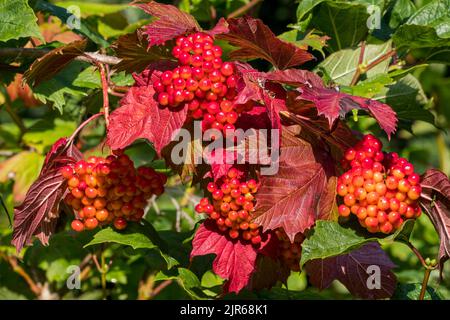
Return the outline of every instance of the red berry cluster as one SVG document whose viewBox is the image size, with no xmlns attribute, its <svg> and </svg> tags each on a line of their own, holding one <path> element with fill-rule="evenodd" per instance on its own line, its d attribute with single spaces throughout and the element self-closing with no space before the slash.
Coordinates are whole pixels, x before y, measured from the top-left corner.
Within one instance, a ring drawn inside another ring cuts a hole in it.
<svg viewBox="0 0 450 320">
<path fill-rule="evenodd" d="M 286 266 L 293 271 L 300 271 L 300 264 L 299 266 L 301 255 L 301 245 L 304 239 L 304 235 L 300 233 L 297 234 L 294 239 L 294 242 L 292 243 L 283 229 L 281 228 L 275 230 L 275 234 L 280 242 L 278 256 L 282 263 Z"/>
<path fill-rule="evenodd" d="M 162 73 L 159 80 L 153 82 L 153 86 L 158 95 L 159 105 L 175 108 L 186 102 L 192 118 L 202 120 L 203 131 L 212 128 L 224 131 L 233 130 L 239 114 L 245 106 L 239 106 L 235 105 L 237 79 L 233 63 L 221 61 L 222 51 L 220 46 L 215 45 L 212 37 L 204 33 L 195 33 L 188 36 L 181 36 L 176 39 L 176 45 L 172 51 L 173 56 L 178 60 L 179 66 L 171 71 L 166 71 Z"/>
<path fill-rule="evenodd" d="M 248 241 L 255 245 L 261 243 L 261 230 L 258 224 L 251 222 L 251 214 L 254 210 L 254 195 L 257 191 L 258 187 L 257 182 L 251 179 L 242 183 L 238 177 L 239 174 L 237 169 L 231 168 L 220 185 L 212 182 L 208 184 L 207 189 L 211 194 L 213 200 L 212 204 L 208 198 L 202 198 L 199 204 L 196 205 L 195 210 L 199 213 L 206 213 L 210 218 L 215 220 L 220 231 L 227 232 L 230 238 L 235 239 L 239 238 Z"/>
<path fill-rule="evenodd" d="M 73 165 L 64 166 L 61 170 L 62 175 L 67 181 L 69 193 L 65 197 L 64 201 L 76 211 L 76 219 L 72 221 L 71 226 L 76 231 L 82 231 L 86 229 L 94 229 L 99 225 L 113 224 L 116 229 L 121 230 L 127 227 L 127 221 L 139 221 L 143 216 L 147 200 L 153 195 L 159 195 L 163 193 L 165 183 L 167 179 L 165 175 L 156 172 L 150 167 L 140 167 L 136 170 L 132 161 L 127 155 L 120 153 L 116 155 L 111 155 L 105 158 L 95 157 L 89 157 L 86 161 L 82 160 Z"/>
<path fill-rule="evenodd" d="M 344 199 L 338 209 L 340 216 L 347 217 L 352 213 L 356 215 L 361 225 L 373 233 L 380 232 L 388 234 L 399 228 L 405 219 L 411 219 L 419 217 L 421 213 L 420 207 L 416 203 L 421 194 L 420 177 L 414 170 L 414 166 L 405 159 L 400 157 L 395 153 L 382 153 L 382 143 L 372 135 L 366 135 L 355 147 L 347 150 L 343 162 L 344 167 L 349 165 L 351 169 L 338 178 L 337 194 Z"/>
</svg>

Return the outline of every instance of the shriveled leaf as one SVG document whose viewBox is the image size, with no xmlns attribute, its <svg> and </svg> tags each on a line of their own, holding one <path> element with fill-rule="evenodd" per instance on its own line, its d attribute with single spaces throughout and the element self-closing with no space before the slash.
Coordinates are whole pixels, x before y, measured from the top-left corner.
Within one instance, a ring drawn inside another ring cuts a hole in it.
<svg viewBox="0 0 450 320">
<path fill-rule="evenodd" d="M 148 67 L 149 64 L 156 61 L 167 60 L 171 60 L 171 52 L 167 47 L 159 46 L 154 46 L 150 47 L 146 36 L 140 28 L 133 33 L 121 36 L 113 45 L 113 48 L 116 53 L 117 57 L 122 60 L 113 68 L 118 71 L 141 72 Z"/>
<path fill-rule="evenodd" d="M 37 59 L 24 74 L 24 78 L 27 83 L 32 86 L 37 86 L 43 81 L 51 78 L 57 74 L 72 61 L 77 57 L 83 54 L 87 44 L 87 40 L 81 40 L 79 41 L 75 41 L 69 44 L 54 49 L 42 57 Z"/>
<path fill-rule="evenodd" d="M 230 57 L 234 59 L 253 59 L 258 58 L 266 60 L 279 69 L 286 69 L 290 67 L 300 65 L 308 61 L 314 59 L 312 55 L 306 51 L 290 43 L 284 41 L 276 37 L 267 25 L 266 25 L 259 19 L 255 19 L 247 16 L 245 17 L 228 19 L 229 31 L 227 34 L 221 35 L 218 37 L 229 42 L 230 44 L 239 48 L 231 53 Z"/>
<path fill-rule="evenodd" d="M 442 275 L 443 265 L 450 257 L 450 180 L 444 173 L 436 169 L 428 169 L 422 177 L 422 194 L 420 200 L 420 204 L 425 213 L 428 215 L 440 237 L 439 262 L 439 267 Z"/>
<path fill-rule="evenodd" d="M 306 264 L 306 269 L 310 282 L 321 290 L 328 288 L 334 280 L 338 280 L 349 290 L 352 295 L 365 299 L 379 299 L 390 298 L 394 293 L 396 286 L 396 278 L 392 270 L 395 266 L 386 254 L 377 243 L 369 243 L 358 249 L 346 254 L 335 257 L 324 259 L 319 259 L 311 261 Z M 378 287 L 376 281 L 379 275 L 379 285 Z"/>
<path fill-rule="evenodd" d="M 323 162 L 329 155 L 317 153 L 309 143 L 297 136 L 287 127 L 282 127 L 282 133 L 278 173 L 272 176 L 262 176 L 260 180 L 260 187 L 256 196 L 256 209 L 254 222 L 262 225 L 264 230 L 282 227 L 292 242 L 297 233 L 302 232 L 311 227 L 317 219 L 329 215 L 329 212 L 319 211 L 319 208 L 329 207 L 320 201 L 325 197 L 330 201 L 335 201 L 327 196 L 328 178 Z"/>
<path fill-rule="evenodd" d="M 257 249 L 249 242 L 245 243 L 240 240 L 234 240 L 219 232 L 215 223 L 215 221 L 207 220 L 200 227 L 197 231 L 193 240 L 193 249 L 191 253 L 191 258 L 198 256 L 212 254 L 216 255 L 213 265 L 213 271 L 221 277 L 228 280 L 224 288 L 225 292 L 238 292 L 248 285 L 252 274 L 256 268 Z"/>
<path fill-rule="evenodd" d="M 298 99 L 301 99 L 313 102 L 317 109 L 319 115 L 323 115 L 328 119 L 330 128 L 339 116 L 343 117 L 350 111 L 354 109 L 365 110 L 377 120 L 381 128 L 385 131 L 389 138 L 396 130 L 398 120 L 395 111 L 389 106 L 378 101 L 359 97 L 340 92 L 333 89 L 312 87 L 304 87 L 300 89 L 301 94 Z"/>
<path fill-rule="evenodd" d="M 155 92 L 153 88 L 150 84 L 142 83 L 151 78 L 151 73 L 147 73 L 146 77 L 137 82 L 127 93 L 120 103 L 120 107 L 113 112 L 110 116 L 110 124 L 108 128 L 107 143 L 112 149 L 119 149 L 124 148 L 140 138 L 148 139 L 154 146 L 160 156 L 162 148 L 168 144 L 175 136 L 183 125 L 187 115 L 187 109 L 185 106 L 177 111 L 162 108 L 154 98 Z"/>
<path fill-rule="evenodd" d="M 181 11 L 176 7 L 172 5 L 163 4 L 153 1 L 149 2 L 141 1 L 135 1 L 133 4 L 139 7 L 147 13 L 156 18 L 158 18 L 145 27 L 145 33 L 148 37 L 149 46 L 160 45 L 165 43 L 165 42 L 183 34 L 189 31 L 200 31 L 201 29 L 194 17 L 186 13 Z"/>
</svg>

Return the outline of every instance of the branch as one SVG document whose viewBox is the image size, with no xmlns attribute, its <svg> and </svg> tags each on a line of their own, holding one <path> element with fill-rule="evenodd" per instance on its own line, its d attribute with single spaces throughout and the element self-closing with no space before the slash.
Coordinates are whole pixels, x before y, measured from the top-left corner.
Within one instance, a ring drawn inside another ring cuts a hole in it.
<svg viewBox="0 0 450 320">
<path fill-rule="evenodd" d="M 41 293 L 42 289 L 39 285 L 35 283 L 29 274 L 17 263 L 17 259 L 14 257 L 10 256 L 6 254 L 0 253 L 0 257 L 4 258 L 10 265 L 14 272 L 15 272 L 21 276 L 26 282 L 30 288 L 33 293 L 38 297 Z"/>
<path fill-rule="evenodd" d="M 105 118 L 106 126 L 107 128 L 109 125 L 109 96 L 108 91 L 109 91 L 107 78 L 105 66 L 101 63 L 98 63 L 99 71 L 100 71 L 102 87 L 103 97 L 103 109 Z"/>
<path fill-rule="evenodd" d="M 29 48 L 0 48 L 0 58 L 11 57 L 16 57 L 38 58 L 43 56 L 52 50 L 47 49 Z M 93 60 L 98 63 L 102 63 L 112 65 L 118 64 L 121 60 L 119 58 L 102 54 L 95 52 L 85 52 L 84 54 L 79 56 L 75 58 L 75 60 L 91 62 Z"/>
<path fill-rule="evenodd" d="M 263 0 L 253 0 L 241 7 L 236 10 L 228 15 L 227 18 L 234 18 L 239 16 L 243 14 L 255 6 L 260 2 Z"/>
<path fill-rule="evenodd" d="M 362 67 L 365 51 L 365 45 L 366 45 L 365 41 L 362 41 L 361 46 L 361 48 L 358 63 L 355 73 L 351 81 L 351 82 L 350 86 L 354 86 L 358 81 L 361 74 L 361 65 Z"/>
</svg>

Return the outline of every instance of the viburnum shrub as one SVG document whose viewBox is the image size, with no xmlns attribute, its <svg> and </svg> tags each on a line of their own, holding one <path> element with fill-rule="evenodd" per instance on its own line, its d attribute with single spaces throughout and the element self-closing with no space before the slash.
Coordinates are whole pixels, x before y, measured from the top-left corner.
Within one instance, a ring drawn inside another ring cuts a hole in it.
<svg viewBox="0 0 450 320">
<path fill-rule="evenodd" d="M 153 253 L 145 257 L 146 262 L 159 253 L 158 271 L 141 283 L 178 279 L 189 294 L 196 298 L 211 298 L 212 287 L 205 293 L 196 272 L 210 268 L 221 280 L 223 294 L 248 290 L 255 292 L 288 283 L 289 273 L 303 271 L 307 276 L 307 285 L 326 290 L 337 279 L 356 297 L 367 299 L 391 298 L 396 290 L 395 265 L 383 249 L 397 239 L 410 247 L 425 267 L 427 280 L 432 269 L 439 267 L 449 258 L 450 182 L 444 173 L 431 168 L 420 176 L 409 161 L 396 153 L 383 151 L 382 139 L 387 150 L 399 124 L 405 129 L 412 119 L 403 119 L 407 107 L 390 106 L 372 90 L 372 72 L 395 70 L 383 79 L 382 89 L 410 71 L 399 61 L 405 57 L 389 42 L 382 52 L 373 51 L 377 45 L 363 42 L 351 54 L 352 60 L 343 57 L 341 48 L 324 60 L 318 54 L 327 43 L 336 51 L 335 40 L 323 35 L 305 33 L 306 41 L 288 42 L 277 36 L 261 20 L 247 16 L 219 20 L 211 30 L 203 30 L 194 17 L 172 5 L 137 1 L 133 4 L 152 16 L 151 22 L 132 33 L 120 36 L 110 48 L 102 48 L 102 52 L 114 52 L 114 57 L 86 52 L 87 40 L 83 39 L 58 47 L 33 63 L 23 78 L 34 87 L 78 59 L 92 64 L 100 79 L 103 102 L 101 111 L 87 116 L 70 137 L 59 139 L 49 150 L 37 179 L 31 186 L 22 204 L 15 208 L 13 242 L 19 252 L 36 235 L 43 244 L 48 244 L 50 236 L 63 228 L 68 216 L 71 228 L 93 237 L 86 247 L 102 244 L 99 250 L 104 258 L 106 244 L 110 242 Z M 415 221 L 424 212 L 431 219 L 442 240 L 438 261 L 428 264 L 409 240 Z M 162 195 L 178 205 L 172 231 L 154 221 L 145 214 L 153 208 L 158 219 L 161 213 L 155 199 Z M 107 136 L 94 148 L 80 135 L 91 130 L 97 134 L 103 127 Z M 377 288 L 369 288 L 369 267 L 378 266 L 381 274 Z M 148 142 L 153 146 L 155 153 L 137 157 L 134 152 Z M 213 265 L 197 268 L 196 264 L 206 261 L 196 257 L 214 254 Z M 122 70 L 132 76 L 130 85 L 118 85 Z M 358 118 L 370 118 L 370 129 L 360 130 Z M 103 288 L 106 292 L 107 264 L 100 268 Z M 257 58 L 271 65 L 263 71 L 254 68 Z M 183 182 L 186 186 L 179 204 L 174 197 Z M 185 216 L 193 232 L 181 232 Z M 338 78 L 333 72 L 344 65 L 345 69 Z M 135 169 L 136 161 L 147 163 Z M 109 103 L 116 95 L 118 103 Z M 95 43 L 105 47 L 96 37 Z"/>
<path fill-rule="evenodd" d="M 372 233 L 382 232 L 388 234 L 402 227 L 404 220 L 417 218 L 421 215 L 421 210 L 417 202 L 421 195 L 420 176 L 414 170 L 414 166 L 404 158 L 399 157 L 397 153 L 383 153 L 381 141 L 372 135 L 365 135 L 363 139 L 352 148 L 346 150 L 342 163 L 346 167 L 352 168 L 339 177 L 337 188 L 337 193 L 341 198 L 341 204 L 338 209 L 340 216 L 347 217 L 351 214 L 356 215 L 360 224 Z"/>
</svg>

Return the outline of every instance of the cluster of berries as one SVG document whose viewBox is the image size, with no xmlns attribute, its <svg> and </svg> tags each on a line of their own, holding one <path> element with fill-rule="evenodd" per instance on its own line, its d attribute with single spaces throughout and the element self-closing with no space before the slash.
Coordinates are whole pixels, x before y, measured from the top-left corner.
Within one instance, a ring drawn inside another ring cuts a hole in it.
<svg viewBox="0 0 450 320">
<path fill-rule="evenodd" d="M 251 241 L 252 244 L 257 245 L 261 242 L 261 229 L 259 225 L 251 222 L 252 216 L 254 209 L 254 195 L 257 191 L 258 187 L 257 182 L 253 179 L 243 182 L 239 178 L 239 173 L 237 169 L 232 168 L 227 172 L 227 176 L 223 178 L 220 184 L 216 184 L 212 182 L 208 184 L 207 189 L 211 194 L 212 198 L 212 204 L 208 198 L 202 198 L 199 204 L 196 205 L 195 210 L 199 213 L 206 213 L 210 218 L 215 220 L 220 231 L 228 234 L 230 238 L 235 239 L 240 238 L 247 241 Z"/>
<path fill-rule="evenodd" d="M 300 271 L 301 246 L 304 239 L 305 238 L 303 234 L 299 233 L 295 236 L 293 244 L 283 229 L 280 228 L 275 230 L 275 234 L 280 242 L 278 256 L 282 263 L 286 266 L 291 270 L 296 272 Z"/>
<path fill-rule="evenodd" d="M 204 131 L 211 128 L 220 130 L 226 133 L 227 130 L 233 130 L 239 114 L 249 107 L 235 104 L 237 79 L 234 64 L 230 62 L 222 62 L 222 50 L 220 46 L 214 45 L 213 37 L 204 33 L 195 33 L 188 36 L 181 36 L 176 39 L 176 45 L 172 51 L 173 56 L 178 60 L 179 66 L 173 70 L 163 72 L 158 80 L 153 82 L 153 86 L 158 96 L 159 105 L 175 108 L 186 103 L 193 119 L 202 120 L 202 127 Z"/>
<path fill-rule="evenodd" d="M 69 192 L 64 199 L 65 203 L 74 209 L 76 218 L 71 224 L 73 230 L 78 231 L 94 229 L 99 225 L 113 224 L 116 229 L 121 230 L 127 227 L 127 221 L 140 221 L 144 214 L 144 209 L 149 198 L 153 195 L 161 195 L 164 191 L 164 185 L 167 179 L 166 175 L 155 172 L 151 167 L 140 167 L 136 170 L 131 159 L 119 151 L 118 154 L 109 156 L 105 158 L 97 157 L 89 157 L 86 161 L 82 160 L 72 165 L 68 165 L 61 168 L 61 173 L 67 181 Z"/>
<path fill-rule="evenodd" d="M 419 217 L 421 213 L 417 200 L 421 195 L 420 176 L 414 170 L 414 166 L 405 159 L 400 157 L 395 153 L 382 153 L 382 143 L 372 135 L 365 135 L 363 139 L 353 148 L 348 149 L 343 160 L 343 165 L 351 168 L 338 178 L 337 194 L 342 197 L 342 203 L 338 209 L 340 216 L 347 217 L 352 213 L 356 215 L 361 225 L 372 233 L 382 232 L 386 234 L 390 234 L 400 227 L 405 219 L 413 219 Z"/>
</svg>

